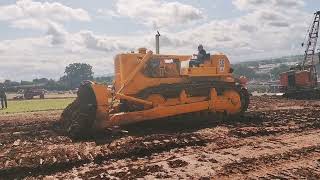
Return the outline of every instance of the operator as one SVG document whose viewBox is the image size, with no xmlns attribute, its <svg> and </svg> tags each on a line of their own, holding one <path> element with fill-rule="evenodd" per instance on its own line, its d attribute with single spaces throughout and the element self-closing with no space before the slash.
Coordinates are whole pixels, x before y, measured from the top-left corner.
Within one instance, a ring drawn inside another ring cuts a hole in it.
<svg viewBox="0 0 320 180">
<path fill-rule="evenodd" d="M 5 91 L 5 88 L 3 84 L 1 84 L 0 87 L 0 98 L 2 109 L 7 108 L 7 99 Z"/>
<path fill-rule="evenodd" d="M 198 47 L 198 54 L 194 54 L 194 56 L 197 56 L 197 59 L 193 60 L 190 61 L 189 66 L 190 67 L 195 67 L 193 66 L 199 67 L 200 64 L 203 64 L 207 54 L 203 47 L 204 46 L 200 44 Z"/>
</svg>

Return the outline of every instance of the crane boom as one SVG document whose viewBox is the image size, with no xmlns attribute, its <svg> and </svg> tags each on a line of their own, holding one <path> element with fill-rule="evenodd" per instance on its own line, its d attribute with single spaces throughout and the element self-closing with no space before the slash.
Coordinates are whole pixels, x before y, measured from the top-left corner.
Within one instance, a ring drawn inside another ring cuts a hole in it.
<svg viewBox="0 0 320 180">
<path fill-rule="evenodd" d="M 314 12 L 314 16 L 306 37 L 307 41 L 305 45 L 303 42 L 302 46 L 306 45 L 306 49 L 304 55 L 302 63 L 290 69 L 290 71 L 284 72 L 280 74 L 280 83 L 283 87 L 284 93 L 284 97 L 291 98 L 314 99 L 320 99 L 320 88 L 318 85 L 316 65 L 315 58 L 317 45 L 317 41 L 319 36 L 320 16 L 320 11 Z"/>
<path fill-rule="evenodd" d="M 311 74 L 310 73 L 312 81 L 315 83 L 312 85 L 316 86 L 317 84 L 317 70 L 315 66 L 315 60 L 314 58 L 317 45 L 317 42 L 319 34 L 320 16 L 320 11 L 317 11 L 314 15 L 313 21 L 311 27 L 309 31 L 307 45 L 306 43 L 306 48 L 304 58 L 302 65 L 302 69 L 305 70 L 309 70 Z"/>
<path fill-rule="evenodd" d="M 308 40 L 306 46 L 305 54 L 303 62 L 303 66 L 304 70 L 307 66 L 314 65 L 314 57 L 317 45 L 317 42 L 319 34 L 319 28 L 320 22 L 319 24 L 320 18 L 320 11 L 318 11 L 314 14 L 314 18 L 310 31 L 309 29 Z"/>
</svg>

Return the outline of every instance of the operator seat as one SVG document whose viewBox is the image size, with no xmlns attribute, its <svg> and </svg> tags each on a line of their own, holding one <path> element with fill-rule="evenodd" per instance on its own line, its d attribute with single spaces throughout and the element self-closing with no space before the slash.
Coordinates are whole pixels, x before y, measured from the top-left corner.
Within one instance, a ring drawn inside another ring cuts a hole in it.
<svg viewBox="0 0 320 180">
<path fill-rule="evenodd" d="M 191 59 L 189 63 L 189 66 L 190 68 L 195 67 L 200 67 L 200 64 L 204 64 L 206 60 L 207 61 L 210 60 L 211 55 L 209 54 L 211 53 L 207 53 L 204 57 L 205 58 L 197 59 Z"/>
</svg>

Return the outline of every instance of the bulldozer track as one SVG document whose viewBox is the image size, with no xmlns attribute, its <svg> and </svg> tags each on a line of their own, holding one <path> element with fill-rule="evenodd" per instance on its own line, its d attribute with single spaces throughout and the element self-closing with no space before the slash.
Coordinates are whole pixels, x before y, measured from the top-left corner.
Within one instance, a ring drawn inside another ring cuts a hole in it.
<svg viewBox="0 0 320 180">
<path fill-rule="evenodd" d="M 188 83 L 170 84 L 162 84 L 156 87 L 153 87 L 147 88 L 138 93 L 138 97 L 145 99 L 149 96 L 153 94 L 159 94 L 163 96 L 165 98 L 177 98 L 184 89 L 188 95 L 193 96 L 202 96 L 209 97 L 210 91 L 213 88 L 215 88 L 218 94 L 219 95 L 220 95 L 226 90 L 233 90 L 239 93 L 239 94 L 241 98 L 242 106 L 241 111 L 244 112 L 246 111 L 249 105 L 249 95 L 246 90 L 245 90 L 239 85 L 235 85 L 235 83 L 231 83 L 219 81 L 214 81 L 202 80 L 202 82 L 197 81 L 195 82 Z"/>
<path fill-rule="evenodd" d="M 92 132 L 96 133 L 96 130 L 91 128 L 94 123 L 96 116 L 96 107 L 94 106 L 89 107 L 86 105 L 94 103 L 89 101 L 95 101 L 94 93 L 90 91 L 93 91 L 85 85 L 85 89 L 79 92 L 79 96 L 76 100 L 66 107 L 61 116 L 60 129 L 71 137 L 76 138 L 80 138 L 85 136 L 89 136 Z M 242 86 L 237 86 L 233 83 L 229 83 L 216 81 L 203 81 L 203 82 L 180 84 L 163 84 L 159 86 L 146 89 L 139 93 L 138 97 L 145 99 L 152 94 L 160 94 L 166 98 L 179 97 L 179 95 L 184 89 L 190 96 L 205 96 L 209 97 L 210 92 L 209 92 L 211 88 L 216 88 L 219 96 L 226 90 L 232 90 L 236 91 L 240 95 L 241 105 L 241 109 L 237 116 L 238 116 L 245 112 L 248 108 L 250 99 L 249 100 L 249 95 L 246 89 L 242 88 Z M 120 107 L 124 112 L 129 111 L 138 111 L 144 108 L 142 105 L 130 104 L 130 102 L 122 101 Z M 168 117 L 172 119 L 187 118 L 192 118 L 199 115 L 206 119 L 212 113 L 204 111 L 202 112 L 192 113 L 174 116 L 175 117 Z M 187 114 L 190 117 L 186 117 Z"/>
<path fill-rule="evenodd" d="M 180 94 L 182 90 L 186 90 L 187 94 L 189 94 L 195 96 L 208 96 L 211 88 L 216 88 L 218 93 L 220 93 L 224 90 L 229 89 L 236 89 L 236 87 L 234 83 L 230 83 L 218 81 L 214 81 L 210 80 L 212 81 L 194 82 L 189 83 L 169 84 L 162 84 L 156 87 L 153 87 L 147 88 L 138 93 L 138 97 L 139 97 L 145 98 L 152 94 L 160 94 L 167 98 L 172 98 L 179 97 Z"/>
<path fill-rule="evenodd" d="M 131 179 L 147 177 L 162 178 L 214 178 L 265 179 L 281 178 L 298 179 L 304 178 L 319 179 L 320 139 L 320 107 L 318 101 L 293 101 L 276 97 L 254 97 L 247 113 L 243 117 L 216 121 L 209 117 L 205 118 L 198 116 L 175 119 L 148 122 L 124 127 L 129 133 L 104 134 L 84 140 L 74 140 L 56 131 L 55 123 L 59 118 L 60 111 L 49 115 L 44 112 L 25 115 L 25 119 L 13 115 L 0 117 L 0 177 L 5 179 L 33 177 L 39 179 L 50 177 L 71 179 L 76 177 L 85 178 L 108 178 Z"/>
</svg>

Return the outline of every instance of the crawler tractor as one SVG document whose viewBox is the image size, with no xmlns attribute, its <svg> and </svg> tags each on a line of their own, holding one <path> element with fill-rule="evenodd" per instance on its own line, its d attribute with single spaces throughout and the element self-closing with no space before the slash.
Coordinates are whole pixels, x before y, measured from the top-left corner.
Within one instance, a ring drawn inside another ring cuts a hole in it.
<svg viewBox="0 0 320 180">
<path fill-rule="evenodd" d="M 144 48 L 140 48 L 137 53 L 130 53 L 120 54 L 116 56 L 114 61 L 115 69 L 115 78 L 113 87 L 109 88 L 104 85 L 89 81 L 85 82 L 79 87 L 77 99 L 64 110 L 61 117 L 61 126 L 72 136 L 79 136 L 89 132 L 94 132 L 111 127 L 124 125 L 148 120 L 161 119 L 178 116 L 184 114 L 190 114 L 200 112 L 207 112 L 211 114 L 240 115 L 247 110 L 249 102 L 249 96 L 247 90 L 241 84 L 237 83 L 232 74 L 232 70 L 227 56 L 223 54 L 208 55 L 205 61 L 197 67 L 189 67 L 189 61 L 192 60 L 192 56 L 184 55 L 164 55 L 156 54 Z"/>
</svg>

